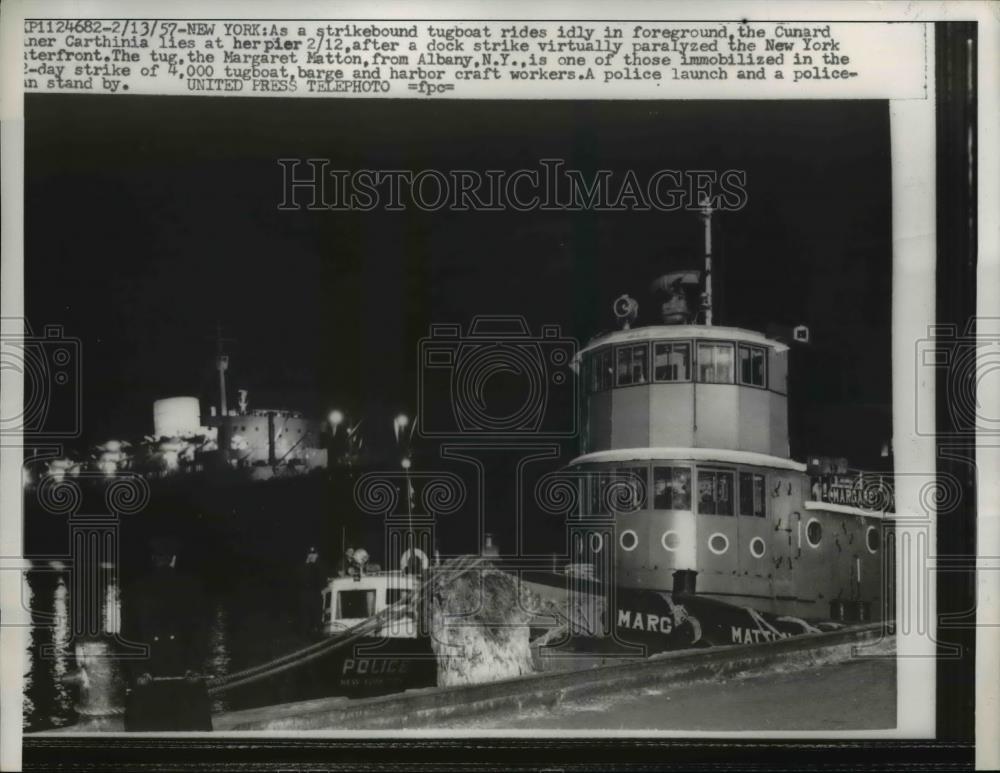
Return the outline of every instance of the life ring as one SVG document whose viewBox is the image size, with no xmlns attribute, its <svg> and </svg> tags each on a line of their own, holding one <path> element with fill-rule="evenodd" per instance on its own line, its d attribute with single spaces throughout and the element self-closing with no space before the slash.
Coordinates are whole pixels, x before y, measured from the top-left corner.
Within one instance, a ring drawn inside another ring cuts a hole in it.
<svg viewBox="0 0 1000 773">
<path fill-rule="evenodd" d="M 405 571 L 408 567 L 412 558 L 415 556 L 419 557 L 421 564 L 421 571 L 426 571 L 429 566 L 429 560 L 426 554 L 421 549 L 407 549 L 402 555 L 400 559 L 400 570 Z"/>
</svg>

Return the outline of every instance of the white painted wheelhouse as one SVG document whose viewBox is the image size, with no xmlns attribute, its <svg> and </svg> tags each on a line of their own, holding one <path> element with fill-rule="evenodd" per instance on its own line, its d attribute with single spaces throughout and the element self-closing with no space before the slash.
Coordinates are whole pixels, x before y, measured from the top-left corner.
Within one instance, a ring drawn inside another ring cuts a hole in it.
<svg viewBox="0 0 1000 773">
<path fill-rule="evenodd" d="M 613 332 L 594 340 L 579 353 L 583 390 L 582 453 L 659 446 L 738 450 L 787 458 L 789 454 L 787 396 L 787 345 L 752 331 L 738 328 L 691 325 L 657 325 Z"/>
<path fill-rule="evenodd" d="M 371 636 L 412 639 L 417 637 L 417 626 L 408 604 L 416 588 L 416 576 L 402 571 L 377 571 L 369 573 L 358 571 L 353 575 L 333 578 L 322 592 L 323 616 L 323 626 L 325 635 L 332 635 L 346 631 L 391 608 L 397 610 L 388 614 L 379 628 L 371 632 Z"/>
</svg>

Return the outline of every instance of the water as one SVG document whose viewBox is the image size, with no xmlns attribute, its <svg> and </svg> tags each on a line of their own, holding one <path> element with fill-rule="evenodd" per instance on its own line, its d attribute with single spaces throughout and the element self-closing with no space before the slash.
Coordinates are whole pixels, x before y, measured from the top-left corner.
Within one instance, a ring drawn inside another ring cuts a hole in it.
<svg viewBox="0 0 1000 773">
<path fill-rule="evenodd" d="M 38 730 L 64 726 L 75 720 L 73 692 L 62 679 L 73 669 L 67 583 L 63 576 L 47 572 L 29 572 L 28 598 L 34 621 L 27 653 L 24 687 L 24 726 L 26 731 Z"/>
<path fill-rule="evenodd" d="M 25 733 L 68 726 L 77 722 L 78 688 L 65 680 L 77 670 L 73 629 L 74 601 L 70 593 L 71 581 L 69 571 L 58 566 L 40 565 L 25 574 L 28 591 L 24 595 L 31 609 L 33 624 L 25 660 L 23 715 Z M 218 677 L 264 662 L 301 646 L 309 640 L 298 617 L 299 609 L 294 601 L 295 589 L 262 576 L 248 579 L 227 590 L 208 591 L 202 600 L 208 611 L 206 655 L 200 669 L 207 677 Z M 128 592 L 112 580 L 101 595 L 99 614 L 103 631 L 109 634 L 120 632 L 123 618 L 129 611 Z M 224 697 L 213 700 L 213 711 L 223 711 L 232 707 Z"/>
</svg>

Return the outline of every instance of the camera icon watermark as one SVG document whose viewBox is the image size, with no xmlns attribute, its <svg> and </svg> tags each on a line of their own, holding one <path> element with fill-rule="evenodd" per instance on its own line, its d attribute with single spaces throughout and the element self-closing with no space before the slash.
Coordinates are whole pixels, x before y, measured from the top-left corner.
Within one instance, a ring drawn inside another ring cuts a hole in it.
<svg viewBox="0 0 1000 773">
<path fill-rule="evenodd" d="M 558 325 L 542 325 L 537 336 L 531 334 L 526 320 L 519 316 L 477 316 L 464 335 L 459 325 L 432 325 L 429 336 L 419 341 L 418 430 L 423 437 L 488 436 L 492 438 L 535 438 L 572 437 L 577 433 L 577 392 L 573 370 L 577 346 L 574 340 L 561 336 Z"/>
<path fill-rule="evenodd" d="M 65 336 L 62 325 L 47 325 L 40 336 L 34 335 L 26 321 L 21 321 L 16 332 L 11 324 L 5 324 L 0 334 L 0 369 L 12 371 L 23 379 L 24 391 L 21 405 L 5 405 L 0 418 L 0 436 L 20 433 L 33 440 L 37 439 L 77 437 L 81 431 L 81 346 L 79 338 Z"/>
<path fill-rule="evenodd" d="M 972 317 L 961 330 L 956 324 L 930 326 L 927 337 L 916 341 L 916 430 L 918 434 L 943 438 L 967 436 L 969 432 L 1000 436 L 1000 414 L 993 412 L 978 399 L 978 393 L 986 379 L 1000 378 L 1000 318 Z M 936 377 L 935 371 L 944 371 L 944 397 L 950 421 L 947 426 L 937 426 L 927 417 L 935 417 L 933 390 L 919 388 L 921 383 Z"/>
</svg>

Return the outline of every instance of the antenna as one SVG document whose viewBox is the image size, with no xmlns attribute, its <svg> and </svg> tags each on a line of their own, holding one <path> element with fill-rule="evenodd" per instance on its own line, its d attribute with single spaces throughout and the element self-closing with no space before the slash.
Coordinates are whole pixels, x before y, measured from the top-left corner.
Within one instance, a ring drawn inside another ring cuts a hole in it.
<svg viewBox="0 0 1000 773">
<path fill-rule="evenodd" d="M 712 238 L 711 226 L 713 210 L 709 199 L 706 195 L 702 200 L 701 214 L 704 224 L 704 234 L 705 288 L 703 296 L 703 306 L 705 314 L 705 324 L 709 326 L 713 325 L 712 308 Z"/>
</svg>

